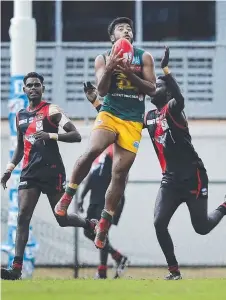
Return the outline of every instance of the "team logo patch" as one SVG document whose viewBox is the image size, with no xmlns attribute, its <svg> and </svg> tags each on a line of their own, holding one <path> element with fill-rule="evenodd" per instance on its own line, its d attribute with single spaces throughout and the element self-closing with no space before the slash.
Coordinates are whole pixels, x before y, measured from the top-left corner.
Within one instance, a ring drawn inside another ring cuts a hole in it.
<svg viewBox="0 0 226 300">
<path fill-rule="evenodd" d="M 201 191 L 201 195 L 203 196 L 207 196 L 208 195 L 208 191 L 207 188 L 202 188 Z"/>
<path fill-rule="evenodd" d="M 133 145 L 137 150 L 139 147 L 139 142 L 137 141 L 136 140 L 133 144 Z"/>
<path fill-rule="evenodd" d="M 43 129 L 43 121 L 41 120 L 37 121 L 36 122 L 36 131 L 42 131 Z"/>
<path fill-rule="evenodd" d="M 36 116 L 37 121 L 38 120 L 40 120 L 44 119 L 44 114 L 42 113 L 38 114 Z"/>
<path fill-rule="evenodd" d="M 165 117 L 162 121 L 161 119 L 161 124 L 163 131 L 166 131 L 169 127 L 166 119 Z"/>
<path fill-rule="evenodd" d="M 36 141 L 34 136 L 32 133 L 31 135 L 25 136 L 25 139 L 33 145 L 35 142 Z"/>
</svg>

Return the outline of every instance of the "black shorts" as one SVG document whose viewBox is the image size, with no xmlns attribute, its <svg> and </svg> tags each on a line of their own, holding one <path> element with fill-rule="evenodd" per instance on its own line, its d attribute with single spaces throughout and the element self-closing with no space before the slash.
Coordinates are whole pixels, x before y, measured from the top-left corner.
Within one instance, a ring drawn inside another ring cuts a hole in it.
<svg viewBox="0 0 226 300">
<path fill-rule="evenodd" d="M 161 188 L 165 188 L 176 196 L 180 195 L 181 200 L 186 202 L 186 201 L 194 199 L 204 198 L 208 198 L 208 177 L 205 169 L 201 169 L 197 168 L 190 177 L 183 180 L 174 180 L 166 175 L 167 176 L 164 175 L 162 180 L 161 183 Z"/>
<path fill-rule="evenodd" d="M 90 219 L 95 219 L 99 220 L 101 216 L 101 212 L 102 212 L 104 206 L 103 205 L 95 204 L 90 204 L 87 210 L 87 218 Z M 114 216 L 112 222 L 113 225 L 118 225 L 119 219 L 120 221 L 121 213 L 122 213 L 125 201 L 125 197 L 123 196 L 117 208 Z"/>
<path fill-rule="evenodd" d="M 25 177 L 21 177 L 19 185 L 18 190 L 34 188 L 38 188 L 43 194 L 56 195 L 54 194 L 62 193 L 65 191 L 66 183 L 66 174 L 64 173 L 57 173 L 57 171 L 54 177 L 52 176 L 47 179 L 45 175 L 45 179 L 41 178 L 36 178 L 28 177 L 30 178 Z"/>
</svg>

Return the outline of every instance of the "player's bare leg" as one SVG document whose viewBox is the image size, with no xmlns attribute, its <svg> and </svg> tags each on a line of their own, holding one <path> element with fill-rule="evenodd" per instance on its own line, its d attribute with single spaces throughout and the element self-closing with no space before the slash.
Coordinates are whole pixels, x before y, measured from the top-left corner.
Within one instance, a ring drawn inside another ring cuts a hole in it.
<svg viewBox="0 0 226 300">
<path fill-rule="evenodd" d="M 81 227 L 90 232 L 94 234 L 94 231 L 96 223 L 95 221 L 90 221 L 92 220 L 85 219 L 74 213 L 68 214 L 67 215 L 62 217 L 57 215 L 55 215 L 54 210 L 55 207 L 58 202 L 63 195 L 63 193 L 57 193 L 59 194 L 51 195 L 47 195 L 50 204 L 55 217 L 60 227 Z"/>
<path fill-rule="evenodd" d="M 24 252 L 28 240 L 29 232 L 29 227 L 32 216 L 36 205 L 40 196 L 40 191 L 36 188 L 32 188 L 28 189 L 18 190 L 18 197 L 19 201 L 18 203 L 19 209 L 17 223 L 17 227 L 15 247 L 15 256 L 13 262 L 12 269 L 7 269 L 1 268 L 1 278 L 7 280 L 15 280 L 20 279 L 22 270 Z"/>
<path fill-rule="evenodd" d="M 114 143 L 115 139 L 115 133 L 111 131 L 103 129 L 96 129 L 91 132 L 90 142 L 88 150 L 76 161 L 72 174 L 69 185 L 68 185 L 64 194 L 56 205 L 55 210 L 56 215 L 60 216 L 64 216 L 67 214 L 67 210 L 72 200 L 73 196 L 74 196 L 79 185 L 82 181 L 87 175 L 90 169 L 93 162 L 110 144 Z"/>
<path fill-rule="evenodd" d="M 129 151 L 122 148 L 115 143 L 115 150 L 113 159 L 112 174 L 112 178 L 109 186 L 106 193 L 105 207 L 101 214 L 101 218 L 99 222 L 96 230 L 97 234 L 94 242 L 97 248 L 104 248 L 108 231 L 111 224 L 112 218 L 115 212 L 117 207 L 120 200 L 123 195 L 125 189 L 127 176 L 130 169 L 135 159 L 136 155 L 135 153 Z"/>
</svg>

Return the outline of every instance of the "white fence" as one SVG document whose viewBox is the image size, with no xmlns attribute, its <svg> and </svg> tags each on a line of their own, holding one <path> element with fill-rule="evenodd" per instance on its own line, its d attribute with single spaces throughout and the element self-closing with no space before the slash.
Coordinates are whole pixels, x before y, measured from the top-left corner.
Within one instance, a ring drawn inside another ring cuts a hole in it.
<svg viewBox="0 0 226 300">
<path fill-rule="evenodd" d="M 178 81 L 184 94 L 186 101 L 186 112 L 189 118 L 226 118 L 226 105 L 223 96 L 222 90 L 225 90 L 225 85 L 221 84 L 222 80 L 222 76 L 220 66 L 226 65 L 226 45 L 217 45 L 213 42 L 168 42 L 167 44 L 170 48 L 170 66 Z M 87 80 L 94 82 L 94 60 L 97 55 L 103 53 L 110 47 L 110 43 L 62 43 L 61 47 L 53 43 L 38 43 L 37 48 L 36 67 L 36 71 L 44 75 L 45 79 L 46 91 L 44 96 L 46 100 L 53 101 L 58 104 L 68 113 L 70 117 L 81 118 L 85 118 L 94 117 L 95 113 L 88 103 L 85 101 L 83 90 L 83 82 Z M 9 94 L 10 68 L 10 55 L 8 43 L 2 43 L 1 48 L 1 89 L 2 117 L 7 117 L 8 113 L 7 102 Z M 164 43 L 154 42 L 152 43 L 142 43 L 141 47 L 151 52 L 155 60 L 156 70 L 157 75 L 161 75 L 160 62 L 161 58 L 164 52 Z"/>
</svg>

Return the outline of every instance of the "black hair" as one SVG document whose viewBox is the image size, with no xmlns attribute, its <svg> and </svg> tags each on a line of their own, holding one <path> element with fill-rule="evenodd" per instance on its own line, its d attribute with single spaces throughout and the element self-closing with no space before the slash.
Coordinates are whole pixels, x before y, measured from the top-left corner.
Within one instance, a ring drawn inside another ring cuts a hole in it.
<svg viewBox="0 0 226 300">
<path fill-rule="evenodd" d="M 25 76 L 23 80 L 24 84 L 26 84 L 27 79 L 30 78 L 38 78 L 40 81 L 42 85 L 44 81 L 44 77 L 41 75 L 35 72 L 31 72 L 29 73 Z"/>
<path fill-rule="evenodd" d="M 109 38 L 113 33 L 116 25 L 123 23 L 124 23 L 128 24 L 131 28 L 133 33 L 134 33 L 133 22 L 132 20 L 126 17 L 118 17 L 116 18 L 110 23 L 108 27 L 108 30 Z"/>
</svg>

